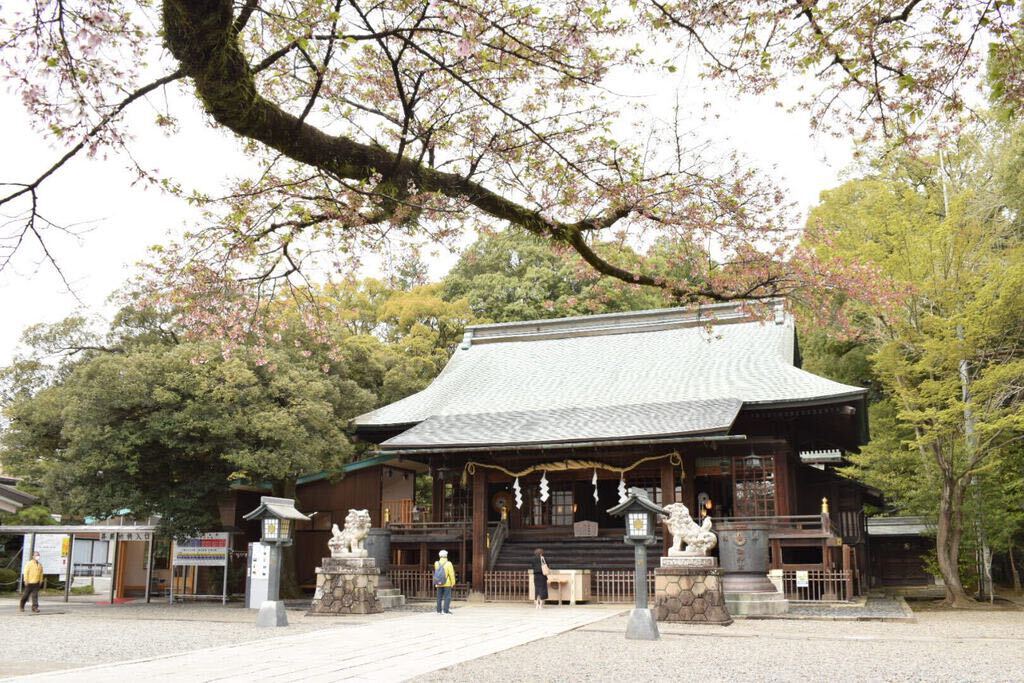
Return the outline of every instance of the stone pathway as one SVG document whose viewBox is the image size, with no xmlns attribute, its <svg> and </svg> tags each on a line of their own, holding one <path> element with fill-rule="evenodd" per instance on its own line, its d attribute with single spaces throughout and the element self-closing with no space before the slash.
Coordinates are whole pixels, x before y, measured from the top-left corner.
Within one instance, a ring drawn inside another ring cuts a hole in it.
<svg viewBox="0 0 1024 683">
<path fill-rule="evenodd" d="M 400 681 L 584 626 L 623 612 L 622 606 L 549 607 L 538 612 L 531 606 L 494 605 L 466 606 L 449 617 L 430 613 L 359 625 L 341 626 L 313 632 L 188 652 L 181 654 L 60 671 L 12 679 L 22 681 L 168 681 Z"/>
</svg>

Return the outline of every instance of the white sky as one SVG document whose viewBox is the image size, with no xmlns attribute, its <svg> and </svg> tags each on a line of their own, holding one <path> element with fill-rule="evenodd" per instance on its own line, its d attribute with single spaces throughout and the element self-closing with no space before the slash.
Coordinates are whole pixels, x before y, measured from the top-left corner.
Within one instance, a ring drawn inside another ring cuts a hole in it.
<svg viewBox="0 0 1024 683">
<path fill-rule="evenodd" d="M 82 303 L 77 302 L 34 244 L 18 255 L 12 267 L 0 273 L 0 366 L 10 363 L 23 329 L 37 322 L 55 322 L 77 311 L 95 315 L 110 315 L 106 299 L 132 272 L 132 265 L 145 257 L 147 247 L 181 233 L 199 214 L 183 202 L 152 188 L 131 185 L 134 178 L 123 159 L 102 160 L 81 158 L 73 160 L 40 188 L 42 213 L 59 224 L 86 224 L 92 229 L 79 239 L 52 236 L 47 243 Z M 852 160 L 852 141 L 810 137 L 806 114 L 789 114 L 772 105 L 778 97 L 733 99 L 717 95 L 711 99 L 722 117 L 700 129 L 709 138 L 727 140 L 789 190 L 789 197 L 804 211 L 815 203 L 821 191 L 838 184 L 840 173 Z M 144 165 L 155 167 L 190 186 L 215 192 L 229 175 L 245 173 L 246 163 L 230 134 L 207 126 L 194 101 L 173 109 L 181 121 L 180 134 L 170 139 L 155 131 L 155 126 L 143 125 L 133 151 Z M 5 153 L 0 159 L 0 181 L 23 181 L 34 177 L 62 154 L 31 130 L 16 93 L 0 93 L 0 125 L 5 132 Z M 668 118 L 685 77 L 679 74 L 661 79 L 622 79 L 622 90 L 648 102 L 653 115 Z M 442 275 L 453 262 L 453 256 L 440 256 L 433 265 L 435 277 Z M 153 116 L 152 110 L 141 108 L 135 115 L 145 125 Z M 701 100 L 699 90 L 690 85 L 683 93 Z"/>
</svg>

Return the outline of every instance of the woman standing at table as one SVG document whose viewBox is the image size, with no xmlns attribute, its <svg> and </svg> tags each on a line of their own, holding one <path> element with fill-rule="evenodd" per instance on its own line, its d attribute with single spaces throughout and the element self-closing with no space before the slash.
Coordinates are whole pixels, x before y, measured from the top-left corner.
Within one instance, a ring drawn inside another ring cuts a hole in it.
<svg viewBox="0 0 1024 683">
<path fill-rule="evenodd" d="M 534 556 L 530 562 L 533 573 L 535 602 L 536 609 L 541 609 L 548 597 L 548 579 L 549 569 L 543 554 L 543 549 L 537 548 L 534 552 Z"/>
</svg>

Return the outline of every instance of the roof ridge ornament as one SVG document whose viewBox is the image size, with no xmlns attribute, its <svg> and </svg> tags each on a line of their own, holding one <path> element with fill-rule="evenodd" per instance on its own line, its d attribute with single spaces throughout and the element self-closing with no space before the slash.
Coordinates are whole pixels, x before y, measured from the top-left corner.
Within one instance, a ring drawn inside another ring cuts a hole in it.
<svg viewBox="0 0 1024 683">
<path fill-rule="evenodd" d="M 774 302 L 774 321 L 776 325 L 783 325 L 786 321 L 786 315 L 784 301 L 780 299 Z"/>
<path fill-rule="evenodd" d="M 716 304 L 704 304 L 696 306 L 621 312 L 593 315 L 476 325 L 468 327 L 460 348 L 467 349 L 473 342 L 486 343 L 556 339 L 652 331 L 676 328 L 751 322 L 755 320 L 748 307 L 749 302 L 738 301 Z M 782 301 L 778 300 L 774 304 L 781 305 Z"/>
</svg>

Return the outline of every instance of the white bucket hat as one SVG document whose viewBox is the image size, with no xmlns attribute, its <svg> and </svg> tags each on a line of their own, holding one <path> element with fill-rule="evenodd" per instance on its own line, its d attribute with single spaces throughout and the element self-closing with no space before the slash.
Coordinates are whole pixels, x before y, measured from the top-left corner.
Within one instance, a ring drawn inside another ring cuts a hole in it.
<svg viewBox="0 0 1024 683">
<path fill-rule="evenodd" d="M 449 555 L 448 554 L 447 550 L 440 550 L 438 554 L 440 558 L 441 557 L 446 557 Z"/>
</svg>

